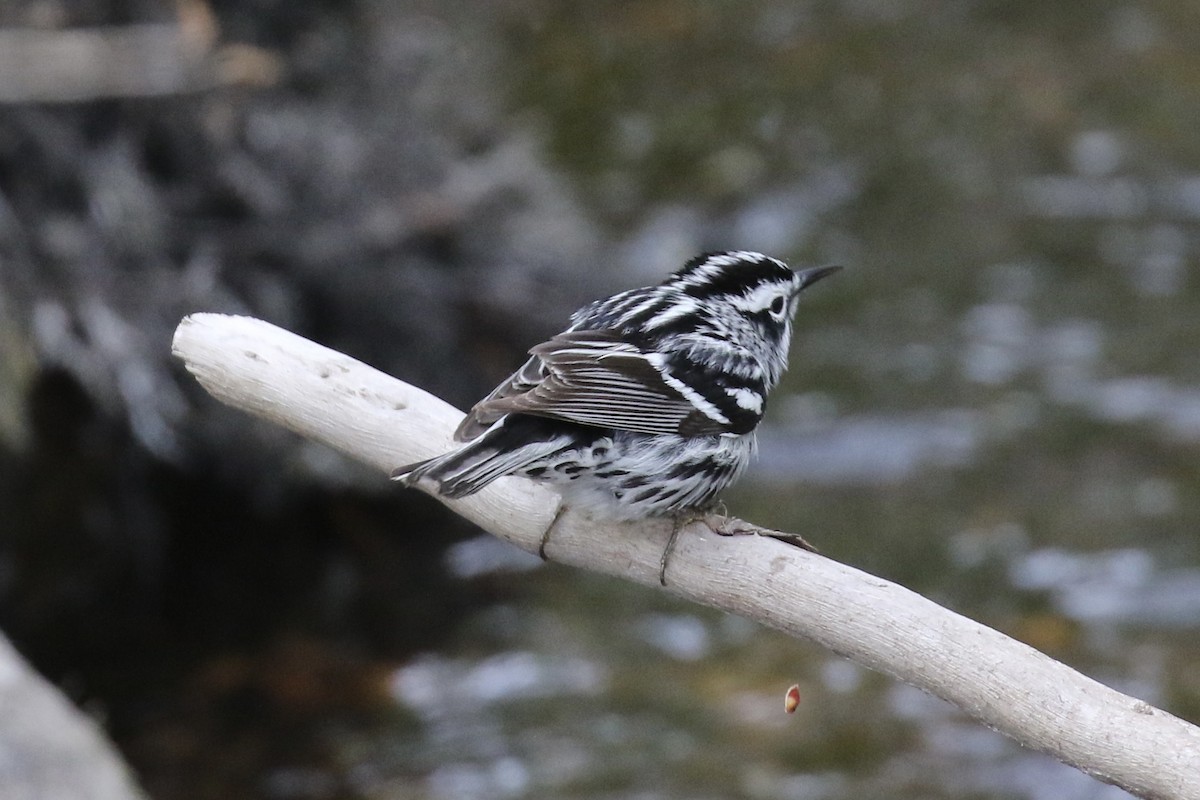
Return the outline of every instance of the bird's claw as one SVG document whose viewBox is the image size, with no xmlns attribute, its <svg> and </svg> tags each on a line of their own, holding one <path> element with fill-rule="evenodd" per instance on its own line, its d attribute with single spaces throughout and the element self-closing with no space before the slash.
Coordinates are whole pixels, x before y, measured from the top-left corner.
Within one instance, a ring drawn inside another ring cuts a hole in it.
<svg viewBox="0 0 1200 800">
<path fill-rule="evenodd" d="M 818 549 L 798 534 L 761 527 L 737 518 L 714 514 L 703 517 L 703 522 L 716 534 L 724 536 L 757 535 L 775 539 L 810 552 L 819 553 Z"/>
<path fill-rule="evenodd" d="M 701 522 L 717 535 L 730 537 L 734 536 L 755 535 L 771 538 L 813 553 L 819 553 L 818 549 L 798 534 L 761 527 L 734 517 L 726 516 L 723 505 L 720 511 L 692 517 L 682 516 L 675 519 L 671 533 L 660 560 L 659 581 L 663 587 L 667 586 L 665 575 L 669 560 L 674 550 L 681 529 L 692 522 Z"/>
</svg>

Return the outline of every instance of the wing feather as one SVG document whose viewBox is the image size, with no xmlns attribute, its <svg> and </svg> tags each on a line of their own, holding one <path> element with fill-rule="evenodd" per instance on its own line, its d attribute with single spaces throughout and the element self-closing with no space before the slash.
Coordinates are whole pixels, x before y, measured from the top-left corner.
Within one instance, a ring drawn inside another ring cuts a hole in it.
<svg viewBox="0 0 1200 800">
<path fill-rule="evenodd" d="M 472 439 L 507 413 L 522 413 L 561 419 L 593 426 L 664 435 L 699 435 L 729 431 L 729 420 L 712 404 L 668 373 L 660 356 L 643 352 L 611 331 L 578 330 L 565 332 L 531 349 L 532 357 L 521 369 L 473 408 L 455 435 L 461 439 Z"/>
<path fill-rule="evenodd" d="M 536 386 L 545 376 L 545 370 L 541 358 L 534 355 L 524 365 L 498 386 L 485 398 L 473 406 L 454 433 L 454 439 L 462 443 L 476 439 L 508 412 L 490 410 L 490 405 L 495 401 L 525 393 Z"/>
</svg>

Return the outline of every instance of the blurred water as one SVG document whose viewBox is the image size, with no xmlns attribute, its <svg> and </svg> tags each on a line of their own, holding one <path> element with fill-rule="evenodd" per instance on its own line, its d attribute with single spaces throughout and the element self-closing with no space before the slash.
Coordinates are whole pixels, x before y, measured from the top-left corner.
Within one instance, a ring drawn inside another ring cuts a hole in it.
<svg viewBox="0 0 1200 800">
<path fill-rule="evenodd" d="M 1200 151 L 1195 147 L 1200 20 L 1164 3 L 928 7 L 914 3 L 756 3 L 734 6 L 603 2 L 583 8 L 516 2 L 496 21 L 513 124 L 528 126 L 612 242 L 612 288 L 651 282 L 703 248 L 760 248 L 799 264 L 840 263 L 848 269 L 804 299 L 788 381 L 772 401 L 758 465 L 729 502 L 732 511 L 776 527 L 819 532 L 822 552 L 886 575 L 1016 636 L 1098 679 L 1195 720 L 1200 714 L 1200 510 L 1200 289 L 1194 271 L 1200 216 Z M 518 581 L 529 593 L 500 616 L 492 609 L 443 653 L 397 671 L 396 702 L 418 719 L 416 729 L 393 742 L 424 777 L 416 797 L 1115 798 L 1126 794 L 1006 741 L 942 703 L 812 647 L 644 590 L 469 546 L 453 556 L 459 575 Z M 782 713 L 783 691 L 799 682 L 803 701 L 794 718 Z"/>
</svg>

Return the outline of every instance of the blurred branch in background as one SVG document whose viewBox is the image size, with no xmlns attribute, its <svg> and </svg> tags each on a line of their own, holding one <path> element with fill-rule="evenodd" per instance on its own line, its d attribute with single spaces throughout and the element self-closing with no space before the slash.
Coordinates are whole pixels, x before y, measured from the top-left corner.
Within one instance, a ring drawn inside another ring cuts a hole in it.
<svg viewBox="0 0 1200 800">
<path fill-rule="evenodd" d="M 281 61 L 268 51 L 245 45 L 217 45 L 219 27 L 205 0 L 178 0 L 176 20 L 170 22 L 69 29 L 12 28 L 0 29 L 0 102 L 75 102 L 117 97 L 159 96 L 192 92 L 229 84 L 272 85 L 280 78 Z"/>
<path fill-rule="evenodd" d="M 698 523 L 684 529 L 667 576 L 670 589 L 678 595 L 814 641 L 846 657 L 948 700 L 976 719 L 1024 744 L 1143 797 L 1177 800 L 1200 798 L 1200 729 L 1146 703 L 1103 686 L 1030 647 L 946 609 L 907 589 L 830 560 L 762 537 L 720 538 Z M 176 332 L 172 349 L 202 385 L 219 400 L 277 423 L 383 470 L 444 451 L 461 413 L 421 390 L 391 378 L 348 357 L 255 319 L 198 313 L 183 319 Z M 548 552 L 554 560 L 651 585 L 658 583 L 659 557 L 671 524 L 657 521 L 621 525 L 601 524 L 568 511 L 557 521 Z M 534 553 L 558 506 L 554 494 L 525 480 L 503 479 L 478 494 L 445 504 L 495 535 Z"/>
</svg>

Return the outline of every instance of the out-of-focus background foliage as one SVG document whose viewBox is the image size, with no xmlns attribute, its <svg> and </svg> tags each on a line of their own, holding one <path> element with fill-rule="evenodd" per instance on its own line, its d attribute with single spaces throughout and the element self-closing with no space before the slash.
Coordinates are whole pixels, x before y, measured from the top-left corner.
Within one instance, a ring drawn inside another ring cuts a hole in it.
<svg viewBox="0 0 1200 800">
<path fill-rule="evenodd" d="M 805 798 L 1112 798 L 1126 796 L 981 728 L 947 705 L 813 647 L 645 589 L 537 563 L 484 538 L 425 498 L 208 399 L 169 356 L 170 333 L 183 314 L 199 310 L 258 315 L 469 406 L 585 300 L 659 279 L 698 251 L 735 247 L 762 250 L 801 265 L 841 262 L 846 270 L 805 297 L 787 383 L 773 400 L 758 468 L 726 501 L 734 514 L 804 534 L 828 555 L 903 583 L 1121 689 L 1196 722 L 1200 714 L 1200 184 L 1200 6 L 1168 0 L 1090 0 L 1072 4 L 866 0 L 728 2 L 277 0 L 12 0 L 0 7 L 0 628 L 41 672 L 101 723 L 152 798 Z M 798 714 L 783 715 L 783 692 L 795 681 L 804 695 Z"/>
</svg>

